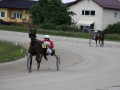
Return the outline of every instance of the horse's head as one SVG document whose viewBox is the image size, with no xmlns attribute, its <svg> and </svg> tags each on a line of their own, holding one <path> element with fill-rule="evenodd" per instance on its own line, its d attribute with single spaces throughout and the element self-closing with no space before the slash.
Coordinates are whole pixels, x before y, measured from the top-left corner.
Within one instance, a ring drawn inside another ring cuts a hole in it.
<svg viewBox="0 0 120 90">
<path fill-rule="evenodd" d="M 36 32 L 37 28 L 31 28 L 30 26 L 29 38 L 31 38 L 31 40 L 35 40 L 36 36 Z"/>
<path fill-rule="evenodd" d="M 105 36 L 105 31 L 99 31 L 99 38 L 102 42 L 104 40 Z"/>
</svg>

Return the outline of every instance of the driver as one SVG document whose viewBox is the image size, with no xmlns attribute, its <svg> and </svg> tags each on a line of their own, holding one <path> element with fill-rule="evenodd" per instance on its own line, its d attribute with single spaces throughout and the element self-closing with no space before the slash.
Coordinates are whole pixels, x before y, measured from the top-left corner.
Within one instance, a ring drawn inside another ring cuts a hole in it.
<svg viewBox="0 0 120 90">
<path fill-rule="evenodd" d="M 92 35 L 93 33 L 93 39 L 95 39 L 95 38 L 98 34 L 97 30 L 93 31 Z"/>
<path fill-rule="evenodd" d="M 50 36 L 49 35 L 45 35 L 44 38 L 43 42 L 47 45 L 47 49 L 46 53 L 49 55 L 53 55 L 52 56 L 55 54 L 55 50 L 52 48 L 54 48 L 54 44 L 53 41 L 50 40 Z"/>
</svg>

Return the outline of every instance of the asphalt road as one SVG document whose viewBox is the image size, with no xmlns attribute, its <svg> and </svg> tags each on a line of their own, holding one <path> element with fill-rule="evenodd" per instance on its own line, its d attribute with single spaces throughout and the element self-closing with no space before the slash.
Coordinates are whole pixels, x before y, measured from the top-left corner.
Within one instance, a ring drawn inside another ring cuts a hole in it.
<svg viewBox="0 0 120 90">
<path fill-rule="evenodd" d="M 95 42 L 92 42 L 92 47 L 89 47 L 89 43 L 88 45 L 89 40 L 87 39 L 83 39 L 73 38 L 63 37 L 51 36 L 51 39 L 54 41 L 55 45 L 55 49 L 57 54 L 60 55 L 61 59 L 61 69 L 60 71 L 56 71 L 55 60 L 55 58 L 51 56 L 48 56 L 49 61 L 42 59 L 41 67 L 39 71 L 35 70 L 37 69 L 36 61 L 34 59 L 33 62 L 32 73 L 28 73 L 26 65 L 26 57 L 23 58 L 19 60 L 7 63 L 1 63 L 0 66 L 0 90 L 120 90 L 120 42 L 115 42 L 105 41 L 105 46 L 103 47 L 95 47 Z M 28 48 L 30 40 L 29 41 L 28 35 L 27 33 L 23 33 L 4 31 L 0 30 L 0 39 L 3 40 L 10 41 L 16 44 L 17 43 L 22 45 Z M 43 35 L 37 35 L 39 39 L 43 39 Z"/>
</svg>

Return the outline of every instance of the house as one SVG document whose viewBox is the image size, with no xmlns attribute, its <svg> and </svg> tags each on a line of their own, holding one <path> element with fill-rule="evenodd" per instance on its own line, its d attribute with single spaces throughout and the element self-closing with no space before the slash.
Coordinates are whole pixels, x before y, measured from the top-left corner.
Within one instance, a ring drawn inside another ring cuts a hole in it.
<svg viewBox="0 0 120 90">
<path fill-rule="evenodd" d="M 0 19 L 1 19 L 7 22 L 12 21 L 21 23 L 22 22 L 31 22 L 31 20 L 29 10 L 33 5 L 37 3 L 36 1 L 26 0 L 0 0 Z"/>
<path fill-rule="evenodd" d="M 74 12 L 77 15 L 72 16 L 72 18 L 74 22 L 77 26 L 83 30 L 87 29 L 90 30 L 103 30 L 110 24 L 112 24 L 120 21 L 120 0 L 76 0 L 76 1 L 65 4 L 69 7 L 69 10 Z"/>
</svg>

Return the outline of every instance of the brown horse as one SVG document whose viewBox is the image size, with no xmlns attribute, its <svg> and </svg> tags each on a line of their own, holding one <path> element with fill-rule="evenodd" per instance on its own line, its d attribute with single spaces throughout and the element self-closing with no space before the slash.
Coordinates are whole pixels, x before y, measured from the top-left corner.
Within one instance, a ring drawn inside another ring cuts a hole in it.
<svg viewBox="0 0 120 90">
<path fill-rule="evenodd" d="M 31 72 L 32 64 L 32 57 L 35 56 L 36 56 L 37 66 L 37 70 L 39 70 L 41 61 L 42 59 L 43 54 L 44 56 L 44 57 L 47 61 L 46 52 L 46 46 L 45 46 L 42 41 L 36 39 L 36 29 L 32 30 L 31 29 L 30 27 L 29 39 L 30 37 L 31 39 L 30 45 L 28 50 L 29 56 L 29 66 L 28 64 L 29 68 L 28 66 L 28 71 Z M 43 44 L 44 46 L 44 47 L 43 49 Z"/>
<path fill-rule="evenodd" d="M 100 46 L 102 47 L 103 46 L 104 48 L 104 45 L 105 33 L 106 35 L 105 31 L 99 31 L 98 35 L 99 41 Z"/>
<path fill-rule="evenodd" d="M 100 31 L 99 29 L 97 39 L 99 42 L 100 47 L 104 47 L 104 42 L 106 34 L 106 32 L 104 31 Z M 96 40 L 96 42 L 97 42 L 97 41 Z"/>
<path fill-rule="evenodd" d="M 105 31 L 102 31 L 98 30 L 98 31 L 94 38 L 92 36 L 92 40 L 91 38 L 89 43 L 91 47 L 91 41 L 94 40 L 95 40 L 96 44 L 97 47 L 98 41 L 101 48 L 103 46 L 104 48 L 104 45 L 105 33 L 106 35 Z"/>
</svg>

